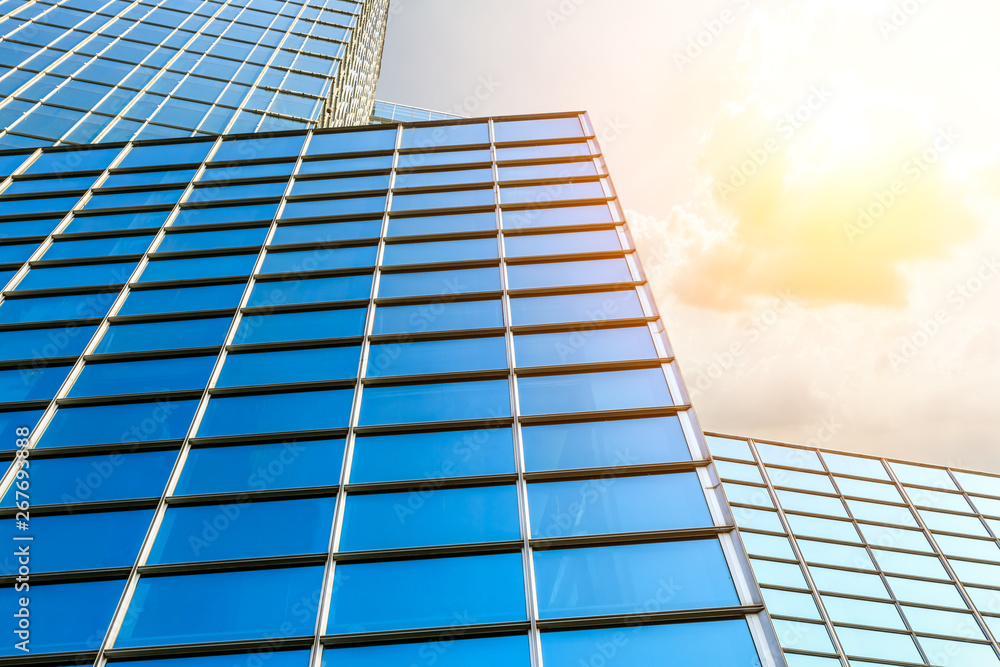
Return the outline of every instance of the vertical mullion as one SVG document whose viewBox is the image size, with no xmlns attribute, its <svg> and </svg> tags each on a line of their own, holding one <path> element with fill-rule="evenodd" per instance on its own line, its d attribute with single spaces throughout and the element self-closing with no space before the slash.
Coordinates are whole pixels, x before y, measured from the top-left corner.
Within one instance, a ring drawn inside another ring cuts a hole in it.
<svg viewBox="0 0 1000 667">
<path fill-rule="evenodd" d="M 359 366 L 347 435 L 339 489 L 329 547 L 320 594 L 310 665 L 312 667 L 321 667 L 323 655 L 322 637 L 328 623 L 336 566 L 336 557 L 342 533 L 347 499 L 346 488 L 349 482 L 356 435 L 355 430 L 359 423 L 361 406 L 375 316 L 375 312 L 386 238 L 388 234 L 389 215 L 402 135 L 402 126 L 397 125 L 396 134 L 389 184 L 379 241 L 364 329 Z"/>
</svg>

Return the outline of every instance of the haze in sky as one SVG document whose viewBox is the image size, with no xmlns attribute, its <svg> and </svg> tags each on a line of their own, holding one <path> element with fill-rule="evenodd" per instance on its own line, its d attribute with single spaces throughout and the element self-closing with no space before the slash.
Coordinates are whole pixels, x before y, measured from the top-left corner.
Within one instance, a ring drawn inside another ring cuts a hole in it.
<svg viewBox="0 0 1000 667">
<path fill-rule="evenodd" d="M 981 0 L 839 0 L 682 2 L 678 0 L 393 0 L 378 98 L 469 116 L 589 110 L 704 429 L 1000 472 L 1000 163 L 998 3 Z"/>
</svg>

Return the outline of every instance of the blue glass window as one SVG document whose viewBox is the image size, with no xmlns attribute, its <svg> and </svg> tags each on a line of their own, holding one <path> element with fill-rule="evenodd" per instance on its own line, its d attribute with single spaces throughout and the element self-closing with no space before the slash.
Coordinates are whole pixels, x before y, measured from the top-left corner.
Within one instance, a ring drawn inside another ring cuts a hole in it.
<svg viewBox="0 0 1000 667">
<path fill-rule="evenodd" d="M 178 227 L 193 225 L 264 221 L 272 222 L 277 211 L 278 203 L 265 203 L 261 204 L 204 208 L 186 208 L 179 213 L 173 224 Z"/>
<path fill-rule="evenodd" d="M 514 343 L 517 365 L 521 367 L 592 363 L 649 358 L 654 359 L 658 356 L 647 326 L 615 329 L 587 329 L 571 332 L 514 336 Z"/>
<path fill-rule="evenodd" d="M 43 413 L 43 410 L 20 410 L 16 411 L 0 412 L 0 436 L 3 440 L 0 444 L 0 449 L 7 450 L 12 450 L 16 449 L 15 438 L 16 429 L 23 427 L 27 427 L 33 430 L 37 424 Z"/>
<path fill-rule="evenodd" d="M 496 149 L 498 162 L 509 161 L 536 160 L 550 158 L 563 158 L 585 156 L 591 155 L 591 150 L 587 143 L 575 142 L 574 143 L 522 146 L 518 147 L 501 147 Z"/>
<path fill-rule="evenodd" d="M 213 347 L 222 345 L 231 322 L 230 318 L 203 319 L 133 324 L 119 324 L 110 326 L 95 350 L 95 354 L 128 352 L 168 349 L 179 349 L 199 347 Z"/>
<path fill-rule="evenodd" d="M 407 127 L 403 129 L 401 148 L 427 148 L 443 146 L 481 144 L 489 143 L 488 126 L 484 123 L 480 122 L 472 124 L 457 124 L 453 123 L 448 125 Z"/>
<path fill-rule="evenodd" d="M 366 275 L 308 279 L 291 279 L 275 281 L 257 282 L 249 298 L 248 307 L 272 306 L 283 304 L 300 304 L 369 299 L 371 291 L 372 275 Z"/>
<path fill-rule="evenodd" d="M 354 390 L 326 390 L 324 391 L 298 392 L 231 397 L 215 397 L 210 400 L 198 432 L 198 437 L 254 434 L 326 429 L 347 427 Z"/>
<path fill-rule="evenodd" d="M 236 284 L 145 290 L 131 290 L 117 314 L 121 316 L 177 312 L 190 312 L 220 309 L 235 309 L 239 304 L 245 287 L 243 283 Z"/>
<path fill-rule="evenodd" d="M 96 171 L 105 169 L 121 151 L 121 148 L 101 149 L 74 147 L 62 150 L 46 151 L 25 170 L 25 174 L 58 173 L 78 171 Z"/>
<path fill-rule="evenodd" d="M 632 279 L 625 259 L 607 259 L 601 260 L 519 265 L 508 266 L 509 289 L 521 289 L 605 283 L 630 283 Z"/>
<path fill-rule="evenodd" d="M 577 667 L 596 664 L 595 657 L 600 657 L 615 665 L 649 665 L 662 664 L 665 656 L 674 664 L 686 667 L 757 667 L 761 664 L 746 622 L 742 620 L 719 621 L 646 626 L 564 632 L 548 632 L 542 634 L 542 652 L 546 667 Z"/>
<path fill-rule="evenodd" d="M 429 662 L 437 667 L 466 667 L 473 664 L 479 667 L 530 667 L 530 647 L 526 635 L 467 639 L 446 639 L 429 642 L 325 649 L 323 656 L 323 667 L 384 667 L 400 665 L 417 665 Z"/>
<path fill-rule="evenodd" d="M 87 190 L 94 182 L 97 176 L 78 176 L 76 177 L 47 178 L 13 181 L 3 192 L 4 196 L 19 195 L 30 195 L 50 192 Z"/>
<path fill-rule="evenodd" d="M 35 543 L 48 545 L 48 549 L 31 549 L 31 572 L 51 572 L 133 566 L 154 513 L 151 509 L 147 510 L 115 512 L 76 513 L 68 515 L 35 516 L 31 518 L 31 534 L 35 539 Z M 24 533 L 15 529 L 14 521 L 4 521 L 0 533 L 8 543 L 17 545 L 13 538 Z"/>
<path fill-rule="evenodd" d="M 389 174 L 382 175 L 358 176 L 351 176 L 323 179 L 296 180 L 289 196 L 314 195 L 330 195 L 343 193 L 382 190 L 387 190 L 389 186 Z"/>
<path fill-rule="evenodd" d="M 45 653 L 94 650 L 94 637 L 103 637 L 127 582 L 123 580 L 86 582 L 42 585 L 32 584 L 30 592 L 31 633 L 29 647 L 32 653 Z M 14 613 L 19 607 L 17 600 L 25 594 L 15 591 L 14 586 L 6 586 L 0 593 L 0 598 L 4 607 Z M 11 641 L 4 642 L 0 650 L 0 656 L 24 655 Z"/>
<path fill-rule="evenodd" d="M 151 260 L 141 274 L 139 282 L 148 282 L 250 275 L 257 260 L 257 254 L 244 254 L 201 258 L 158 260 Z"/>
<path fill-rule="evenodd" d="M 36 322 L 103 317 L 107 312 L 117 296 L 116 292 L 99 294 L 71 295 L 18 299 L 8 297 L 0 305 L 0 324 Z"/>
<path fill-rule="evenodd" d="M 612 410 L 669 406 L 673 404 L 662 370 L 656 368 L 622 371 L 518 378 L 520 401 L 523 413 L 532 415 L 554 413 Z"/>
<path fill-rule="evenodd" d="M 416 210 L 491 206 L 495 205 L 494 190 L 490 189 L 481 189 L 415 194 L 396 194 L 392 199 L 392 211 L 412 211 Z"/>
<path fill-rule="evenodd" d="M 121 661 L 109 661 L 109 665 L 116 667 L 233 667 L 235 662 L 247 661 L 249 667 L 254 661 L 254 653 L 242 653 L 237 655 L 211 655 L 191 657 L 168 658 L 149 660 Z M 266 653 L 266 661 L 267 667 L 309 667 L 310 650 L 271 650 Z"/>
<path fill-rule="evenodd" d="M 367 220 L 366 221 L 292 225 L 282 225 L 278 227 L 272 240 L 272 245 L 278 245 L 302 243 L 313 243 L 320 245 L 328 242 L 355 239 L 378 238 L 381 232 L 382 220 Z"/>
<path fill-rule="evenodd" d="M 607 197 L 600 182 L 592 182 L 572 183 L 563 182 L 536 186 L 501 186 L 500 199 L 505 204 L 522 204 L 526 203 L 537 204 L 553 201 L 603 199 Z"/>
<path fill-rule="evenodd" d="M 187 183 L 193 178 L 196 172 L 194 169 L 175 170 L 150 172 L 124 173 L 114 173 L 100 186 L 104 188 L 115 188 L 132 187 L 153 186 L 162 184 Z"/>
<path fill-rule="evenodd" d="M 382 170 L 390 170 L 392 163 L 392 155 L 380 156 L 334 159 L 328 160 L 312 160 L 303 162 L 298 173 L 302 175 L 307 175 L 327 173 L 335 173 L 355 171 Z"/>
<path fill-rule="evenodd" d="M 174 204 L 179 200 L 184 191 L 183 189 L 171 189 L 140 192 L 131 192 L 108 194 L 97 194 L 90 198 L 84 206 L 82 210 L 108 209 L 138 206 L 157 206 Z"/>
<path fill-rule="evenodd" d="M 489 150 L 461 150 L 459 151 L 441 151 L 429 152 L 423 151 L 419 152 L 403 153 L 399 156 L 398 168 L 402 169 L 449 165 L 458 165 L 478 163 L 489 163 L 493 160 Z"/>
<path fill-rule="evenodd" d="M 413 492 L 354 495 L 347 496 L 343 532 L 340 544 L 340 551 L 372 550 L 516 540 L 520 539 L 516 486 L 492 486 L 475 488 L 439 489 L 428 492 Z"/>
<path fill-rule="evenodd" d="M 388 343 L 371 345 L 366 373 L 368 377 L 379 377 L 496 369 L 507 367 L 505 338 L 500 337 L 457 339 L 403 343 Z"/>
<path fill-rule="evenodd" d="M 31 461 L 31 500 L 33 505 L 41 505 L 146 498 L 158 498 L 162 493 L 177 455 L 175 450 L 150 452 L 116 453 L 93 456 L 61 458 L 39 458 Z M 14 505 L 15 495 L 13 485 L 4 497 L 3 506 L 10 507 Z"/>
<path fill-rule="evenodd" d="M 164 165 L 200 164 L 208 154 L 214 142 L 201 140 L 203 141 L 168 144 L 161 144 L 146 146 L 136 146 L 128 153 L 118 166 L 123 169 Z"/>
<path fill-rule="evenodd" d="M 573 254 L 614 251 L 622 249 L 617 233 L 613 230 L 600 230 L 600 231 L 559 234 L 525 235 L 505 236 L 505 249 L 508 257 L 523 257 L 537 255 L 550 255 Z"/>
<path fill-rule="evenodd" d="M 37 368 L 25 367 L 18 369 L 0 370 L 0 403 L 7 402 L 46 400 L 53 398 L 72 367 L 62 366 L 51 367 L 40 364 Z"/>
<path fill-rule="evenodd" d="M 505 142 L 547 140 L 558 138 L 583 137 L 584 133 L 579 117 L 553 118 L 526 120 L 498 121 L 494 123 L 495 139 L 497 143 Z"/>
<path fill-rule="evenodd" d="M 174 493 L 180 495 L 202 494 L 322 486 L 336 486 L 339 482 L 345 444 L 341 438 L 336 440 L 300 441 L 291 440 L 280 443 L 211 448 L 193 448 L 189 453 Z"/>
<path fill-rule="evenodd" d="M 506 380 L 421 385 L 368 387 L 364 390 L 361 408 L 360 424 L 367 425 L 494 418 L 510 416 L 509 388 Z"/>
<path fill-rule="evenodd" d="M 363 334 L 367 309 L 350 309 L 328 310 L 262 315 L 247 315 L 242 318 L 233 342 L 234 345 L 320 339 L 359 336 Z"/>
<path fill-rule="evenodd" d="M 272 637 L 276 627 L 281 629 L 285 636 L 311 635 L 315 626 L 315 610 L 309 603 L 321 584 L 324 567 L 303 567 L 174 576 L 152 577 L 144 576 L 139 581 L 131 603 L 128 622 L 124 624 L 115 644 L 117 648 L 231 640 L 263 639 Z"/>
<path fill-rule="evenodd" d="M 245 229 L 231 229 L 215 231 L 167 234 L 157 248 L 157 252 L 171 252 L 236 247 L 252 247 L 262 245 L 268 232 L 268 227 L 260 227 Z"/>
<path fill-rule="evenodd" d="M 295 273 L 322 270 L 364 267 L 374 267 L 378 250 L 377 246 L 363 246 L 332 249 L 326 248 L 295 252 L 269 252 L 266 256 L 261 270 L 262 274 L 275 273 Z"/>
<path fill-rule="evenodd" d="M 225 166 L 207 168 L 199 180 L 200 182 L 213 181 L 231 181 L 239 179 L 291 176 L 295 162 L 281 162 L 279 163 L 251 164 L 232 164 Z"/>
<path fill-rule="evenodd" d="M 122 284 L 126 282 L 137 264 L 134 262 L 107 264 L 95 264 L 59 267 L 32 268 L 17 285 L 18 290 L 73 287 L 78 286 L 100 286 Z"/>
<path fill-rule="evenodd" d="M 228 504 L 168 508 L 147 561 L 152 564 L 175 563 L 324 553 L 328 550 L 334 510 L 334 498 L 312 498 L 270 502 L 236 502 Z M 272 527 L 282 525 L 281 533 L 273 532 Z"/>
<path fill-rule="evenodd" d="M 740 605 L 719 540 L 711 539 L 534 552 L 534 557 L 540 617 L 544 619 L 634 612 L 637 608 L 648 612 L 733 606 Z"/>
<path fill-rule="evenodd" d="M 260 160 L 274 158 L 297 156 L 304 141 L 304 135 L 270 137 L 264 136 L 245 139 L 226 140 L 220 147 L 213 157 L 211 162 Z"/>
<path fill-rule="evenodd" d="M 442 300 L 436 303 L 405 306 L 380 306 L 375 310 L 374 334 L 397 334 L 430 331 L 444 331 L 499 327 L 503 326 L 502 306 L 500 301 L 482 301 L 460 302 Z"/>
<path fill-rule="evenodd" d="M 658 418 L 529 426 L 522 427 L 522 439 L 527 471 L 539 471 L 650 464 L 690 460 L 690 453 L 679 421 L 675 416 Z"/>
<path fill-rule="evenodd" d="M 531 180 L 560 180 L 575 177 L 597 176 L 598 172 L 592 160 L 523 166 L 499 167 L 499 178 L 501 182 L 508 181 Z"/>
<path fill-rule="evenodd" d="M 4 222 L 0 223 L 0 238 L 4 239 L 9 238 L 23 237 L 44 236 L 48 235 L 61 221 L 59 218 L 52 220 L 34 220 L 10 222 Z"/>
<path fill-rule="evenodd" d="M 423 235 L 495 230 L 497 226 L 496 216 L 494 212 L 412 217 L 394 217 L 390 219 L 388 229 L 388 237 L 414 236 Z"/>
<path fill-rule="evenodd" d="M 356 483 L 465 477 L 511 473 L 515 471 L 511 429 L 479 429 L 474 431 L 456 431 L 376 436 L 360 436 L 356 438 L 351 467 L 351 482 Z"/>
<path fill-rule="evenodd" d="M 498 250 L 497 243 L 495 238 L 444 241 L 426 243 L 386 244 L 383 262 L 386 265 L 423 264 L 442 262 L 456 262 L 473 260 L 494 259 L 498 257 Z"/>
<path fill-rule="evenodd" d="M 81 353 L 97 328 L 92 326 L 84 327 L 71 326 L 46 329 L 0 331 L 0 361 L 36 359 L 76 356 Z"/>
<path fill-rule="evenodd" d="M 524 210 L 503 212 L 503 228 L 508 229 L 518 229 L 575 226 L 581 226 L 591 224 L 607 224 L 614 221 L 608 205 L 598 205 L 578 206 L 551 208 L 535 208 Z"/>
<path fill-rule="evenodd" d="M 392 151 L 395 145 L 396 129 L 387 129 L 323 133 L 314 133 L 305 155 L 317 155 L 335 153 L 353 153 L 383 151 Z"/>
<path fill-rule="evenodd" d="M 0 263 L 22 263 L 28 260 L 38 246 L 37 242 L 29 244 L 7 245 L 0 246 Z M 0 231 L 4 228 L 0 226 Z"/>
<path fill-rule="evenodd" d="M 347 197 L 332 199 L 287 202 L 282 214 L 282 219 L 327 217 L 354 215 L 363 215 L 377 213 L 384 211 L 387 197 L 383 196 L 357 197 Z"/>
<path fill-rule="evenodd" d="M 336 568 L 327 630 L 330 634 L 517 621 L 526 619 L 521 554 L 513 553 L 480 556 L 371 563 L 343 563 Z M 392 600 L 394 604 L 386 605 L 385 600 Z"/>
<path fill-rule="evenodd" d="M 259 183 L 236 185 L 229 185 L 222 182 L 215 184 L 207 184 L 194 188 L 185 203 L 209 203 L 230 200 L 236 200 L 256 198 L 276 198 L 283 195 L 287 186 L 286 182 Z"/>
<path fill-rule="evenodd" d="M 37 447 L 59 447 L 184 439 L 198 403 L 194 400 L 178 401 L 163 401 L 155 402 L 87 407 L 66 407 L 58 409 L 38 442 Z"/>
<path fill-rule="evenodd" d="M 596 479 L 530 484 L 528 491 L 533 538 L 547 538 L 577 535 L 664 530 L 711 526 L 712 522 L 701 486 L 695 473 L 636 477 L 604 477 Z"/>
<path fill-rule="evenodd" d="M 55 241 L 44 254 L 43 259 L 47 260 L 124 255 L 144 253 L 149 246 L 153 236 L 145 235 L 141 236 L 114 237 L 73 241 Z M 124 275 L 122 281 L 128 276 Z"/>
<path fill-rule="evenodd" d="M 436 187 L 442 186 L 488 183 L 493 183 L 493 172 L 491 168 L 481 168 L 477 169 L 471 169 L 406 173 L 398 173 L 393 187 L 397 188 Z"/>
<path fill-rule="evenodd" d="M 147 212 L 103 215 L 92 215 L 84 216 L 76 215 L 64 231 L 68 233 L 84 233 L 100 231 L 135 229 L 150 229 L 159 228 L 165 221 L 170 211 L 145 211 Z"/>
<path fill-rule="evenodd" d="M 116 363 L 87 363 L 68 394 L 72 397 L 176 391 L 203 388 L 207 383 L 215 362 L 216 356 L 202 356 Z"/>
<path fill-rule="evenodd" d="M 510 303 L 512 319 L 514 326 L 585 321 L 597 321 L 641 317 L 645 316 L 635 290 L 536 297 L 512 298 Z"/>
<path fill-rule="evenodd" d="M 356 378 L 360 359 L 360 347 L 352 346 L 264 352 L 231 354 L 227 357 L 216 386 L 225 387 L 304 382 L 316 382 L 330 380 Z"/>
<path fill-rule="evenodd" d="M 432 271 L 413 273 L 385 273 L 380 277 L 379 296 L 383 298 L 390 297 L 417 296 L 441 296 L 453 294 L 499 291 L 501 287 L 499 269 L 487 268 L 441 271 Z"/>
</svg>

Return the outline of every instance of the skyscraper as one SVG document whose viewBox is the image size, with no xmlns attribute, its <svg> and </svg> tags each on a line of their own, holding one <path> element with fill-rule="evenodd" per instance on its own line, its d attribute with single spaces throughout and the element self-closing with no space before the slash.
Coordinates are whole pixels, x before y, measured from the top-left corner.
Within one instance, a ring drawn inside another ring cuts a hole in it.
<svg viewBox="0 0 1000 667">
<path fill-rule="evenodd" d="M 104 2 L 85 0 L 19 2 L 9 0 L 0 7 L 0 149 L 51 145 L 199 136 L 364 124 L 371 114 L 387 18 L 388 0 L 253 0 L 230 2 L 215 0 L 111 0 Z"/>
<path fill-rule="evenodd" d="M 19 480 L 14 466 L 6 473 L 8 515 L 21 489 L 30 503 L 30 522 L 4 521 L 10 539 L 31 534 L 31 655 L 51 653 L 54 662 L 195 656 L 187 663 L 240 661 L 265 647 L 272 662 L 348 664 L 483 663 L 564 665 L 643 662 L 668 650 L 684 665 L 771 665 L 776 643 L 651 298 L 588 118 L 573 114 L 38 150 L 5 155 L 6 187 L 0 198 L 10 278 L 0 308 L 3 343 L 3 439 L 8 458 L 26 430 L 30 467 Z M 8 587 L 2 603 L 17 609 L 17 593 Z M 19 564 L 8 560 L 9 583 Z M 0 653 L 20 655 L 11 642 Z"/>
</svg>

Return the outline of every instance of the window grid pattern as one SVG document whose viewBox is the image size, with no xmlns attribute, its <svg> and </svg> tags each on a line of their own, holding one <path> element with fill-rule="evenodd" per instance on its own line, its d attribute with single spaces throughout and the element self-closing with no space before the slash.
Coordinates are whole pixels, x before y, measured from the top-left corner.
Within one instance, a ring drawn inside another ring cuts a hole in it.
<svg viewBox="0 0 1000 667">
<path fill-rule="evenodd" d="M 112 1 L 95 5 L 84 0 L 64 0 L 53 4 L 42 1 L 11 7 L 0 21 L 0 127 L 0 149 L 50 145 L 54 142 L 72 144 L 196 136 L 200 135 L 334 126 L 367 123 L 379 67 L 378 57 L 384 35 L 387 7 L 385 0 L 320 0 L 303 4 L 294 0 L 257 0 L 230 2 L 211 0 Z"/>
<path fill-rule="evenodd" d="M 429 646 L 458 634 L 461 648 L 520 642 L 511 659 L 517 664 L 574 662 L 621 626 L 636 634 L 629 651 L 649 651 L 678 627 L 720 638 L 719 655 L 695 658 L 772 665 L 770 627 L 734 539 L 735 533 L 597 146 L 586 116 L 554 116 L 245 137 L 0 154 L 7 172 L 0 195 L 16 208 L 0 220 L 5 246 L 36 247 L 7 282 L 0 305 L 4 430 L 32 423 L 32 473 L 55 480 L 33 503 L 39 524 L 57 533 L 82 513 L 97 525 L 130 526 L 114 554 L 91 550 L 43 566 L 33 582 L 64 602 L 91 579 L 108 601 L 93 613 L 88 641 L 72 636 L 73 622 L 40 652 L 112 664 L 138 657 L 238 653 L 268 647 L 313 666 Z M 88 170 L 63 196 L 21 197 L 47 180 L 31 177 L 71 162 Z M 258 596 L 234 608 L 211 607 L 199 621 L 182 621 L 194 595 L 223 605 L 245 587 Z M 651 512 L 635 506 L 652 492 L 660 498 Z M 3 477 L 9 509 L 14 468 Z M 389 603 L 385 580 L 403 587 Z M 590 589 L 606 577 L 631 579 Z M 267 536 L 287 524 L 284 538 Z"/>
<path fill-rule="evenodd" d="M 999 665 L 1000 599 L 996 584 L 1000 565 L 1000 476 L 720 435 L 707 435 L 709 446 L 789 665 Z"/>
</svg>

